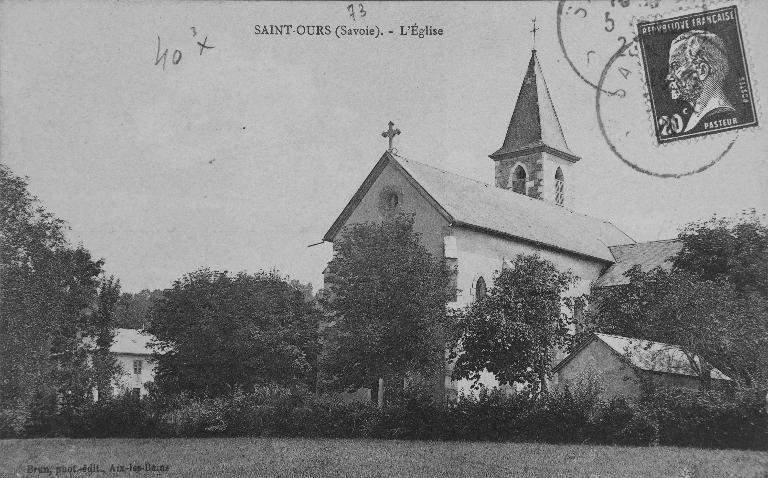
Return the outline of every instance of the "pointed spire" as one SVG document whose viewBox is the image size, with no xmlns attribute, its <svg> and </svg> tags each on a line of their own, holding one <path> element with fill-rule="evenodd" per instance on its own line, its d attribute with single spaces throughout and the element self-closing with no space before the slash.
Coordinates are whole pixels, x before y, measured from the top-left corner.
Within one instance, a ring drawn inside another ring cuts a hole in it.
<svg viewBox="0 0 768 478">
<path fill-rule="evenodd" d="M 580 158 L 570 151 L 567 145 L 536 54 L 536 49 L 532 53 L 503 144 L 490 158 L 496 160 L 520 156 L 538 151 L 544 151 L 572 162 L 577 162 Z"/>
</svg>

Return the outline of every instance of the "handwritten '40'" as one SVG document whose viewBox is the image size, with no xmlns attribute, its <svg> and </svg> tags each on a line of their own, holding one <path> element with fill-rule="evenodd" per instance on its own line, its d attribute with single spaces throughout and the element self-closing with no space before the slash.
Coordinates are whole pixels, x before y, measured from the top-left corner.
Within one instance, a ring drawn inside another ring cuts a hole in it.
<svg viewBox="0 0 768 478">
<path fill-rule="evenodd" d="M 161 55 L 161 40 L 159 34 L 157 37 L 157 50 L 155 62 L 155 66 L 159 65 L 162 61 L 162 70 L 166 69 L 167 60 L 169 49 L 166 47 Z M 178 49 L 174 49 L 171 58 L 172 65 L 178 65 L 181 61 L 183 56 L 182 51 Z M 207 45 L 208 38 L 206 35 L 202 42 L 198 41 L 196 42 L 199 47 L 199 55 L 202 55 L 204 50 L 216 48 L 215 46 Z M 197 31 L 195 27 L 190 27 L 193 37 L 197 37 Z"/>
</svg>

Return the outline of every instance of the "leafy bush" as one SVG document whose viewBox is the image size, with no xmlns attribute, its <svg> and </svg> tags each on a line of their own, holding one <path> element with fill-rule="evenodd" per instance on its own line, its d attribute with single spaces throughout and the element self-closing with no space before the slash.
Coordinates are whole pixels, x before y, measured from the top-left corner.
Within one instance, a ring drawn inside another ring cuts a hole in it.
<svg viewBox="0 0 768 478">
<path fill-rule="evenodd" d="M 650 445 L 658 442 L 658 425 L 652 417 L 644 409 L 633 407 L 622 397 L 616 397 L 607 402 L 599 402 L 589 423 L 588 432 L 589 440 L 596 443 L 626 445 Z"/>
<path fill-rule="evenodd" d="M 227 428 L 227 424 L 224 420 L 226 403 L 226 399 L 220 397 L 214 398 L 193 398 L 183 393 L 176 399 L 172 409 L 162 414 L 160 420 L 160 428 L 163 433 L 170 436 L 195 437 L 221 435 Z"/>
<path fill-rule="evenodd" d="M 60 407 L 58 398 L 54 393 L 39 393 L 35 394 L 30 402 L 26 421 L 24 425 L 24 436 L 29 437 L 48 437 L 69 436 L 72 432 L 70 424 L 78 421 L 77 413 L 74 407 Z"/>
<path fill-rule="evenodd" d="M 400 392 L 394 392 L 392 397 L 382 412 L 374 433 L 378 437 L 383 438 L 406 439 L 437 439 L 441 437 L 441 428 L 443 421 L 443 414 L 441 409 L 435 404 L 433 396 L 427 392 L 416 389 L 407 389 Z"/>
<path fill-rule="evenodd" d="M 168 396 L 153 390 L 142 400 L 129 396 L 116 397 L 101 402 L 62 407 L 49 397 L 38 397 L 31 409 L 22 415 L 0 410 L 0 431 L 6 436 L 139 437 L 152 436 L 202 437 L 207 436 L 281 436 L 347 438 L 373 437 L 395 439 L 487 440 L 494 441 L 538 441 L 554 443 L 598 443 L 616 445 L 648 445 L 655 444 L 705 447 L 768 448 L 768 422 L 763 394 L 755 390 L 730 392 L 670 388 L 646 391 L 638 404 L 631 404 L 619 397 L 607 402 L 599 400 L 600 388 L 593 383 L 580 383 L 573 390 L 565 389 L 539 398 L 527 392 L 511 394 L 499 389 L 483 389 L 475 396 L 464 396 L 456 403 L 443 407 L 436 404 L 430 394 L 419 390 L 407 390 L 393 396 L 383 411 L 369 402 L 345 402 L 337 395 L 313 395 L 300 390 L 276 386 L 262 386 L 249 393 L 237 392 L 231 395 L 212 398 L 193 397 L 187 394 Z M 24 421 L 23 433 L 13 432 L 20 420 Z"/>
<path fill-rule="evenodd" d="M 751 448 L 764 449 L 768 448 L 768 419 L 766 415 L 766 404 L 763 392 L 755 390 L 740 390 L 732 393 L 720 390 L 702 391 L 685 388 L 669 387 L 646 391 L 643 397 L 643 405 L 650 413 L 659 425 L 659 443 L 663 445 L 675 445 L 720 448 Z"/>
<path fill-rule="evenodd" d="M 457 403 L 448 408 L 446 418 L 443 429 L 445 438 L 451 439 L 503 441 L 522 439 L 521 424 L 521 418 L 528 411 L 534 407 L 535 402 L 530 394 L 524 393 L 509 395 L 503 390 L 498 388 L 488 389 L 482 387 L 477 395 L 462 395 Z"/>
<path fill-rule="evenodd" d="M 0 409 L 0 439 L 9 438 L 14 438 L 23 435 L 25 425 L 29 417 L 29 412 L 25 409 L 21 407 L 15 407 Z"/>
<path fill-rule="evenodd" d="M 311 397 L 301 406 L 294 409 L 291 417 L 295 426 L 294 431 L 297 436 L 310 437 L 349 438 L 359 438 L 372 436 L 381 418 L 379 410 L 375 405 L 368 402 L 350 402 L 346 403 L 337 396 L 320 395 Z"/>
<path fill-rule="evenodd" d="M 587 413 L 591 410 L 584 410 L 569 389 L 562 391 L 557 391 L 539 399 L 536 405 L 521 417 L 520 424 L 523 437 L 528 440 L 556 443 L 579 442 L 586 438 L 585 433 L 588 421 Z"/>
<path fill-rule="evenodd" d="M 302 404 L 305 396 L 304 391 L 272 385 L 256 387 L 252 393 L 237 392 L 232 396 L 227 398 L 227 408 L 224 412 L 224 420 L 228 426 L 227 434 L 231 436 L 294 436 L 294 422 L 292 418 L 293 410 Z"/>
<path fill-rule="evenodd" d="M 623 429 L 616 435 L 613 443 L 623 445 L 659 445 L 659 423 L 648 413 L 642 409 L 638 409 Z"/>
<path fill-rule="evenodd" d="M 124 394 L 97 402 L 84 407 L 79 415 L 76 423 L 70 423 L 73 427 L 69 435 L 79 437 L 143 437 L 156 435 L 156 428 L 145 408 L 145 404 L 136 397 L 129 394 Z"/>
</svg>

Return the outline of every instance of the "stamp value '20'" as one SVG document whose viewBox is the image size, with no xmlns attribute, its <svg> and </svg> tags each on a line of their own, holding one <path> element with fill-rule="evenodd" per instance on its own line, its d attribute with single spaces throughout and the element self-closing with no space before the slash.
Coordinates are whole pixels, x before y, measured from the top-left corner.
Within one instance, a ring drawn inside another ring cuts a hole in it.
<svg viewBox="0 0 768 478">
<path fill-rule="evenodd" d="M 686 138 L 700 136 L 757 125 L 757 119 L 736 5 L 724 8 L 658 20 L 638 23 L 638 37 L 655 126 L 655 133 L 659 144 Z"/>
</svg>

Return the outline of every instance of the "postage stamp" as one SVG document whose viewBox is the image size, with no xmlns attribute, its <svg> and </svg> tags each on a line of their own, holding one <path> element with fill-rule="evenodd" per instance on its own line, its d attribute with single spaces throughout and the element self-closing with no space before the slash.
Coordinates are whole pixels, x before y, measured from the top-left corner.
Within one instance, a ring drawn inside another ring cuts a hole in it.
<svg viewBox="0 0 768 478">
<path fill-rule="evenodd" d="M 730 6 L 669 18 L 637 23 L 638 38 L 655 128 L 656 139 L 661 144 L 692 137 L 710 135 L 725 131 L 755 126 L 758 122 L 745 54 L 737 7 Z"/>
</svg>

